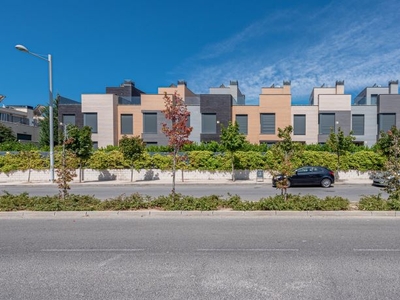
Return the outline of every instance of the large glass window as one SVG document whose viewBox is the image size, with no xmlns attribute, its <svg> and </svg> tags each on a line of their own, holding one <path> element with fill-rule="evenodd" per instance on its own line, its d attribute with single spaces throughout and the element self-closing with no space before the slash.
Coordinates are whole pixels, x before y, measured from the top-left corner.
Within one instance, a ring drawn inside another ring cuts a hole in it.
<svg viewBox="0 0 400 300">
<path fill-rule="evenodd" d="M 202 133 L 211 134 L 215 134 L 216 132 L 216 114 L 214 113 L 206 113 L 202 114 Z"/>
<path fill-rule="evenodd" d="M 353 135 L 364 135 L 364 129 L 365 119 L 364 115 L 360 115 L 356 114 L 358 115 L 352 115 L 352 129 Z"/>
<path fill-rule="evenodd" d="M 120 119 L 121 127 L 121 134 L 133 134 L 133 115 L 131 114 L 121 114 L 121 121 Z"/>
<path fill-rule="evenodd" d="M 238 123 L 239 127 L 239 132 L 246 135 L 248 134 L 248 115 L 236 115 L 236 122 Z"/>
<path fill-rule="evenodd" d="M 152 134 L 156 134 L 157 132 L 157 113 L 143 113 L 143 133 Z"/>
<path fill-rule="evenodd" d="M 67 125 L 71 124 L 72 125 L 76 125 L 76 118 L 74 114 L 64 114 L 62 118 L 62 120 L 63 124 Z"/>
<path fill-rule="evenodd" d="M 378 95 L 376 94 L 371 94 L 371 105 L 377 105 Z"/>
<path fill-rule="evenodd" d="M 84 113 L 84 126 L 88 126 L 92 128 L 91 129 L 92 133 L 97 133 L 98 131 L 98 126 L 97 113 Z"/>
<path fill-rule="evenodd" d="M 379 132 L 382 132 L 380 131 L 386 132 L 390 130 L 392 126 L 396 125 L 396 114 L 394 113 L 381 113 L 383 114 L 379 114 Z"/>
<path fill-rule="evenodd" d="M 275 114 L 273 113 L 266 113 L 264 114 L 260 114 L 261 132 L 261 134 L 275 134 Z"/>
<path fill-rule="evenodd" d="M 335 114 L 333 113 L 320 113 L 319 116 L 319 134 L 323 135 L 327 135 L 330 134 L 331 130 L 335 130 Z"/>
<path fill-rule="evenodd" d="M 296 135 L 305 135 L 306 133 L 306 115 L 294 115 L 293 125 L 294 123 L 293 134 Z"/>
</svg>

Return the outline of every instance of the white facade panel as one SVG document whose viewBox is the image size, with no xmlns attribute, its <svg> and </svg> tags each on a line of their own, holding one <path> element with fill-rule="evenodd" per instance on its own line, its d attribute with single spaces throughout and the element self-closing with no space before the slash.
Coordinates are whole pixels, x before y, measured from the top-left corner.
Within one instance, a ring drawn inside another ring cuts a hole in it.
<svg viewBox="0 0 400 300">
<path fill-rule="evenodd" d="M 111 94 L 83 94 L 81 98 L 82 108 L 82 113 L 97 113 L 97 120 L 98 132 L 92 134 L 92 141 L 97 142 L 99 148 L 104 147 L 108 145 L 118 145 L 117 136 L 117 106 L 118 96 Z"/>
<path fill-rule="evenodd" d="M 306 115 L 306 135 L 292 135 L 292 141 L 304 142 L 307 144 L 314 144 L 318 142 L 318 106 L 291 106 L 291 121 L 293 127 L 293 121 L 294 115 Z"/>
</svg>

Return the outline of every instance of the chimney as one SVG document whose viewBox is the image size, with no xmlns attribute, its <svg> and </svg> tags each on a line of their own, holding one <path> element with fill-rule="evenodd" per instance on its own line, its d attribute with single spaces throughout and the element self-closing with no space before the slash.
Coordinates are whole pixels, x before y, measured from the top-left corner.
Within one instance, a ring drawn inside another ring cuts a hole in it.
<svg viewBox="0 0 400 300">
<path fill-rule="evenodd" d="M 398 94 L 398 80 L 394 81 L 395 80 L 391 80 L 390 82 L 389 80 L 389 94 Z"/>
<path fill-rule="evenodd" d="M 341 81 L 337 80 L 336 83 L 336 94 L 344 94 L 344 80 Z"/>
</svg>

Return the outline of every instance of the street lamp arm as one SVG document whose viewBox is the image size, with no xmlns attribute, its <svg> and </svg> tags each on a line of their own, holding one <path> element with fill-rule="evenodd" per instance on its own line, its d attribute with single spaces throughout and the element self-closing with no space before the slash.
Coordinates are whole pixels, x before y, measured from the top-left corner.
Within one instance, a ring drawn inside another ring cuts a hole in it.
<svg viewBox="0 0 400 300">
<path fill-rule="evenodd" d="M 29 51 L 25 46 L 21 45 L 19 45 L 19 44 L 15 46 L 16 49 L 22 52 L 25 52 L 41 59 L 47 61 L 49 61 L 49 57 L 44 55 L 37 54 Z"/>
</svg>

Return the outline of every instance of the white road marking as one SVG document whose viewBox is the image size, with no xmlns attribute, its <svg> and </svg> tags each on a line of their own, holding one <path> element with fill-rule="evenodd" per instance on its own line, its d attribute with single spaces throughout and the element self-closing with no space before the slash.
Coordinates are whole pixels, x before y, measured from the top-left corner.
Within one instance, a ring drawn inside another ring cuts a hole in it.
<svg viewBox="0 0 400 300">
<path fill-rule="evenodd" d="M 353 249 L 354 252 L 400 252 L 400 249 Z"/>
<path fill-rule="evenodd" d="M 228 248 L 224 249 L 197 249 L 197 251 L 202 252 L 296 252 L 300 250 L 298 249 L 284 249 L 286 248 L 278 249 L 280 248 L 272 249 L 262 249 L 264 248 L 256 249 L 258 248 L 252 249 L 233 249 Z"/>
<path fill-rule="evenodd" d="M 92 248 L 94 249 L 43 249 L 40 251 L 45 252 L 137 252 L 144 251 L 144 249 L 98 249 Z"/>
</svg>

